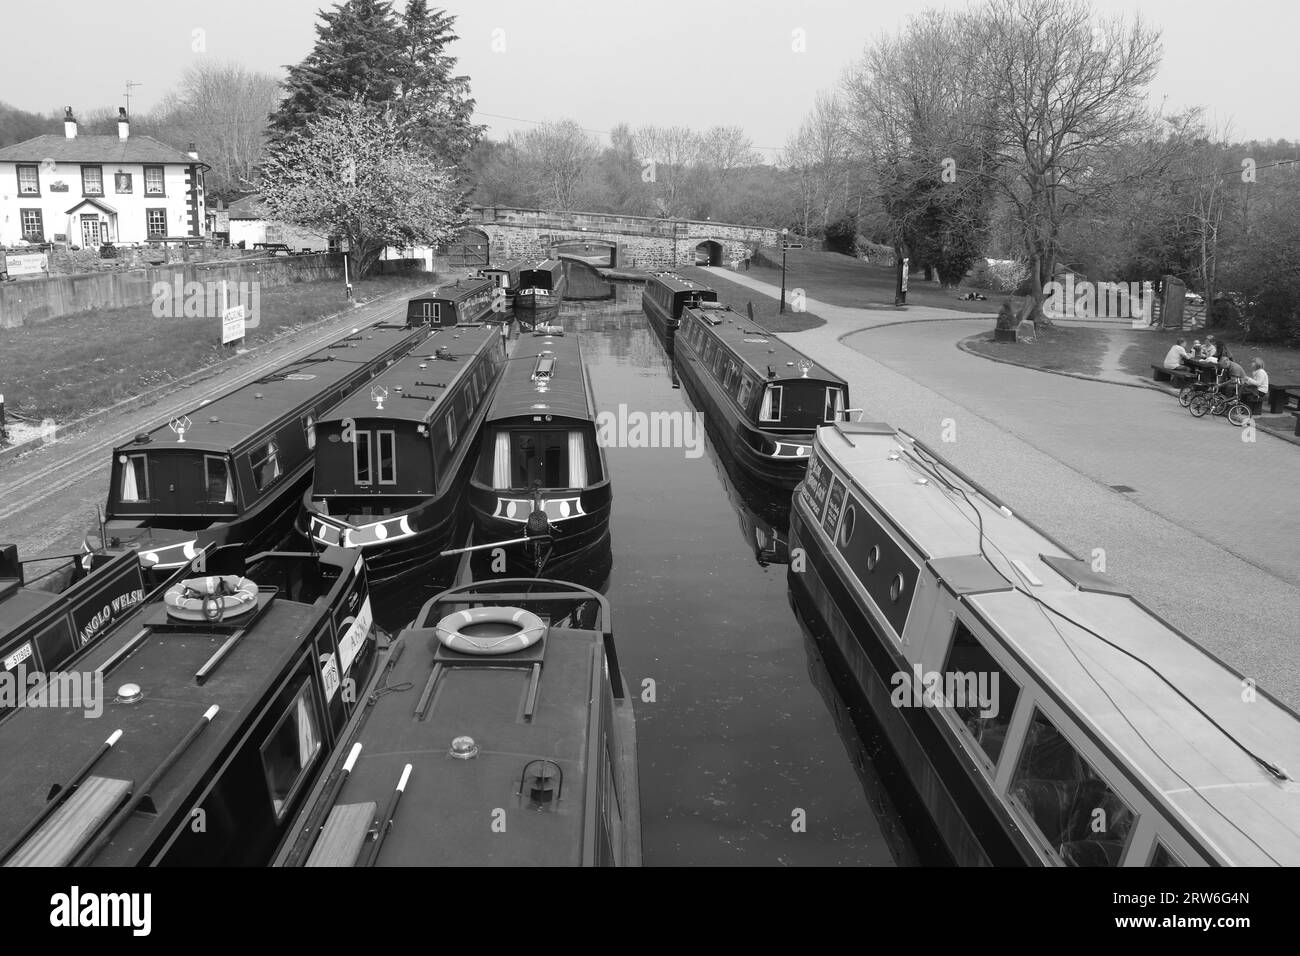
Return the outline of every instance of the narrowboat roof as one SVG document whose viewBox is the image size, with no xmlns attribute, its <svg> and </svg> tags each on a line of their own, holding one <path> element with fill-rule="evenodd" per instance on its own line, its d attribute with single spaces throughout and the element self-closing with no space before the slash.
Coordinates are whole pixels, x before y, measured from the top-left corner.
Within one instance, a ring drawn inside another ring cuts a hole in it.
<svg viewBox="0 0 1300 956">
<path fill-rule="evenodd" d="M 402 325 L 380 323 L 360 330 L 205 404 L 190 410 L 186 415 L 191 423 L 182 444 L 166 422 L 148 432 L 148 441 L 134 440 L 115 449 L 115 453 L 168 449 L 203 452 L 230 452 L 254 437 L 275 419 L 308 401 L 334 384 L 341 383 L 357 373 L 359 366 L 373 362 L 406 343 L 428 334 L 428 329 L 412 329 Z"/>
<path fill-rule="evenodd" d="M 491 292 L 495 288 L 495 284 L 485 279 L 475 281 L 445 284 L 435 291 L 427 295 L 414 297 L 407 302 L 412 303 L 428 301 L 451 302 L 459 302 L 485 291 Z"/>
<path fill-rule="evenodd" d="M 846 384 L 844 379 L 834 372 L 730 307 L 706 307 L 689 307 L 683 310 L 683 320 L 692 319 L 700 323 L 755 372 L 762 381 L 777 383 L 781 381 L 806 377 L 818 381 Z M 800 360 L 810 364 L 805 376 L 799 366 Z M 769 366 L 775 374 L 769 377 Z"/>
<path fill-rule="evenodd" d="M 381 694 L 336 750 L 336 767 L 359 741 L 363 749 L 331 807 L 375 804 L 371 811 L 385 808 L 407 764 L 413 767 L 375 866 L 580 866 L 591 849 L 584 827 L 589 814 L 591 734 L 596 732 L 602 635 L 597 631 L 552 627 L 537 645 L 507 656 L 476 657 L 443 650 L 431 626 L 406 630 L 378 666 L 389 687 L 409 683 L 417 694 L 429 685 L 431 670 L 436 674 L 437 686 L 422 715 L 411 694 Z M 519 793 L 526 767 L 537 759 L 554 761 L 563 773 L 558 800 L 544 809 L 532 806 Z M 301 836 L 304 819 L 329 792 L 330 774 L 325 774 L 292 830 Z M 469 760 L 449 756 L 453 739 L 469 736 L 479 749 Z M 494 807 L 504 812 L 505 832 L 492 832 Z M 326 849 L 323 836 L 315 849 L 318 861 Z M 541 665 L 533 688 L 532 668 Z"/>
<path fill-rule="evenodd" d="M 514 272 L 526 267 L 533 260 L 523 259 L 514 259 L 499 265 L 491 266 L 485 266 L 481 271 L 485 274 Z"/>
<path fill-rule="evenodd" d="M 562 260 L 558 259 L 545 259 L 541 260 L 531 260 L 521 261 L 520 265 L 521 275 L 525 272 L 537 272 L 541 271 L 548 272 L 553 274 L 562 270 L 563 266 Z"/>
<path fill-rule="evenodd" d="M 965 489 L 970 503 L 935 478 L 911 439 L 886 424 L 844 423 L 818 430 L 819 449 L 842 468 L 854 484 L 924 556 L 948 586 L 1097 739 L 1104 739 L 1117 764 L 1136 768 L 1148 790 L 1162 795 L 1200 838 L 1234 863 L 1300 865 L 1300 783 L 1275 779 L 1247 750 L 1293 775 L 1300 770 L 1300 716 L 1259 689 L 1254 703 L 1243 706 L 1243 678 L 1042 532 L 944 467 L 943 479 Z M 999 574 L 986 573 L 990 562 Z"/>
<path fill-rule="evenodd" d="M 522 336 L 516 344 L 506 366 L 487 418 L 488 423 L 521 416 L 552 416 L 593 421 L 595 414 L 578 336 L 535 334 Z M 544 391 L 533 378 L 540 354 L 545 351 L 553 353 L 554 361 L 551 377 L 544 383 Z"/>
<path fill-rule="evenodd" d="M 706 284 L 692 280 L 672 272 L 660 272 L 651 274 L 646 283 L 654 282 L 665 286 L 673 292 L 696 291 L 712 292 L 716 295 L 716 291 Z"/>
<path fill-rule="evenodd" d="M 465 325 L 436 329 L 420 346 L 417 354 L 410 354 L 395 362 L 372 380 L 369 387 L 364 386 L 321 415 L 317 423 L 337 422 L 345 418 L 421 422 L 427 420 L 430 411 L 470 364 L 470 360 L 501 334 L 496 325 Z M 378 410 L 370 388 L 381 386 L 388 390 L 382 411 Z M 438 358 L 437 350 L 447 348 L 446 358 Z"/>
<path fill-rule="evenodd" d="M 256 709 L 285 666 L 308 645 L 297 639 L 326 605 L 323 597 L 313 604 L 291 601 L 268 588 L 260 590 L 253 616 L 218 624 L 170 620 L 159 593 L 101 642 L 67 664 L 65 673 L 88 676 L 103 670 L 102 715 L 90 720 L 80 707 L 21 707 L 0 723 L 0 809 L 0 849 L 8 847 L 44 808 L 52 786 L 66 784 L 115 731 L 122 731 L 120 740 L 94 764 L 93 776 L 143 785 L 214 704 L 218 713 L 148 793 L 156 813 L 131 813 L 93 861 L 97 865 L 133 865 L 174 820 L 173 814 L 194 799 L 197 786 L 219 756 L 248 730 L 240 723 Z M 242 626 L 243 635 L 200 684 L 195 675 Z M 331 550 L 343 567 L 362 561 L 359 552 Z M 144 696 L 130 703 L 118 692 L 128 683 L 137 684 Z"/>
</svg>

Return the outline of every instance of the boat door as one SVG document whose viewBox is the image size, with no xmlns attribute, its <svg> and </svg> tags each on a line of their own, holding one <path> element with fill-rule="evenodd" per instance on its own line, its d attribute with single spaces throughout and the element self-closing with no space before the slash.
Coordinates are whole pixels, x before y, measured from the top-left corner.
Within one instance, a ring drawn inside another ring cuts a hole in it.
<svg viewBox="0 0 1300 956">
<path fill-rule="evenodd" d="M 160 514 L 183 514 L 196 512 L 203 478 L 201 460 L 197 455 L 157 453 L 150 455 L 150 487 L 153 497 L 153 512 Z"/>
</svg>

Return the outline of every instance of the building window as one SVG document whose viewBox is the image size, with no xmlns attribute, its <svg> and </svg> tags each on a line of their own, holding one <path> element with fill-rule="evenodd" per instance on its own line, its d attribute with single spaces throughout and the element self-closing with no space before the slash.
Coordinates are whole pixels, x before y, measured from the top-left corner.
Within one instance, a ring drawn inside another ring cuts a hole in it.
<svg viewBox="0 0 1300 956">
<path fill-rule="evenodd" d="M 43 222 L 42 211 L 38 209 L 20 209 L 22 238 L 30 242 L 40 243 L 44 242 Z"/>
<path fill-rule="evenodd" d="M 121 172 L 115 173 L 115 191 L 119 194 L 129 194 L 133 192 L 132 183 L 132 174 Z"/>
<path fill-rule="evenodd" d="M 102 166 L 81 166 L 83 189 L 83 196 L 104 196 Z"/>
<path fill-rule="evenodd" d="M 39 168 L 35 165 L 17 165 L 18 191 L 20 196 L 40 196 L 39 179 Z"/>
<path fill-rule="evenodd" d="M 146 209 L 147 233 L 148 238 L 164 238 L 167 234 L 167 222 L 166 218 L 167 212 L 165 208 Z"/>
<path fill-rule="evenodd" d="M 376 431 L 376 436 L 378 455 L 378 481 L 381 485 L 386 484 L 391 485 L 396 484 L 395 443 L 395 432 L 391 430 Z"/>
<path fill-rule="evenodd" d="M 322 746 L 322 739 L 314 711 L 310 685 L 306 684 L 290 703 L 286 712 L 261 748 L 263 767 L 277 820 L 284 815 Z"/>
<path fill-rule="evenodd" d="M 1010 794 L 1025 811 L 1045 842 L 1070 866 L 1118 866 L 1135 820 L 1133 812 L 1041 711 L 1035 710 L 1010 787 Z"/>
<path fill-rule="evenodd" d="M 144 166 L 144 193 L 148 196 L 165 196 L 163 166 Z"/>
</svg>

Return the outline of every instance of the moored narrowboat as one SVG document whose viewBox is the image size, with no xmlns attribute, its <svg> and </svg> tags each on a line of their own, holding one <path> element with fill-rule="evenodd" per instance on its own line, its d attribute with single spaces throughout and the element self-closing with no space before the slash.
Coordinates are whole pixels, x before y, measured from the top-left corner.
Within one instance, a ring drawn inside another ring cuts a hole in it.
<svg viewBox="0 0 1300 956">
<path fill-rule="evenodd" d="M 577 337 L 537 332 L 518 339 L 485 421 L 477 466 L 470 480 L 469 505 L 473 515 L 475 543 L 509 542 L 504 548 L 509 572 L 535 576 L 543 566 L 555 574 L 569 560 L 579 561 L 608 534 L 611 491 L 604 451 L 597 441 L 595 404 Z"/>
<path fill-rule="evenodd" d="M 561 303 L 566 281 L 562 260 L 557 259 L 545 259 L 524 264 L 520 270 L 518 292 L 514 301 L 514 307 L 517 312 L 536 312 L 558 309 Z"/>
<path fill-rule="evenodd" d="M 702 302 L 717 302 L 717 292 L 706 285 L 683 277 L 673 272 L 656 272 L 647 277 L 642 298 L 642 307 L 651 325 L 664 341 L 668 342 L 676 332 L 684 309 L 697 306 Z"/>
<path fill-rule="evenodd" d="M 336 548 L 322 555 L 265 553 L 244 564 L 237 545 L 208 552 L 205 575 L 178 581 L 143 604 L 113 634 L 76 654 L 45 687 L 32 692 L 0 725 L 0 865 L 15 866 L 266 865 L 361 699 L 356 688 L 368 685 L 378 652 L 361 554 Z"/>
<path fill-rule="evenodd" d="M 451 589 L 426 602 L 413 626 L 401 633 L 379 663 L 376 680 L 386 687 L 410 686 L 413 693 L 376 695 L 350 722 L 330 768 L 308 798 L 274 863 L 286 866 L 637 866 L 642 858 L 633 704 L 619 669 L 608 602 L 594 590 L 559 580 L 504 579 Z"/>
<path fill-rule="evenodd" d="M 717 426 L 718 434 L 742 471 L 778 488 L 791 489 L 803 478 L 815 430 L 825 424 L 848 420 L 849 406 L 848 386 L 844 379 L 730 308 L 705 301 L 696 307 L 685 307 L 674 344 L 674 368 L 701 412 Z"/>
<path fill-rule="evenodd" d="M 787 576 L 800 615 L 849 668 L 952 857 L 958 864 L 1106 866 L 1287 865 L 1300 864 L 1300 790 L 1288 769 L 1300 766 L 1300 716 L 1198 646 L 1107 578 L 912 437 L 885 424 L 842 423 L 819 430 L 806 478 L 793 498 L 790 543 L 807 561 Z M 1253 702 L 1242 705 L 1247 684 Z"/>
<path fill-rule="evenodd" d="M 0 545 L 0 672 L 11 673 L 21 667 L 27 675 L 53 672 L 82 648 L 111 634 L 145 599 L 145 587 L 138 554 L 130 549 L 20 560 L 16 545 Z M 8 702 L 0 700 L 0 717 L 12 710 Z"/>
<path fill-rule="evenodd" d="M 369 390 L 358 391 L 318 419 L 313 486 L 304 492 L 300 530 L 320 546 L 356 547 L 364 553 L 372 586 L 387 582 L 434 561 L 455 537 L 469 475 L 477 465 L 478 437 L 506 361 L 504 340 L 497 325 L 476 325 L 434 331 L 419 351 L 396 362 L 374 379 Z"/>
<path fill-rule="evenodd" d="M 519 290 L 520 271 L 528 264 L 529 260 L 518 259 L 495 266 L 484 267 L 481 271 L 484 277 L 493 283 L 495 288 L 499 289 L 509 303 L 513 302 Z"/>
<path fill-rule="evenodd" d="M 301 496 L 311 480 L 315 419 L 427 337 L 428 330 L 383 323 L 364 328 L 197 408 L 114 449 L 102 542 L 87 540 L 87 551 L 105 546 L 138 549 L 149 583 L 157 583 L 188 563 L 206 544 L 243 543 L 251 553 L 275 547 L 291 532 Z"/>
<path fill-rule="evenodd" d="M 507 304 L 504 299 L 504 295 L 498 296 L 496 283 L 486 278 L 474 278 L 461 282 L 445 285 L 432 294 L 413 298 L 408 301 L 406 323 L 408 327 L 426 326 L 436 328 L 444 328 L 462 324 L 470 324 L 479 322 L 494 315 L 503 315 Z"/>
</svg>

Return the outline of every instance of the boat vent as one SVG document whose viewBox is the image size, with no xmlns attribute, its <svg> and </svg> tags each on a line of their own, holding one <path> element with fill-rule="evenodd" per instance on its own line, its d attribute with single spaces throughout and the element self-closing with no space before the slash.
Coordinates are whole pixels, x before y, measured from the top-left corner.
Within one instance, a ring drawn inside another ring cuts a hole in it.
<svg viewBox="0 0 1300 956">
<path fill-rule="evenodd" d="M 1089 562 L 1073 558 L 1041 554 L 1041 560 L 1060 574 L 1080 591 L 1103 593 L 1122 596 L 1130 596 L 1130 592 L 1124 589 L 1105 576 L 1094 571 Z"/>
<path fill-rule="evenodd" d="M 533 375 L 531 377 L 534 382 L 538 382 L 549 381 L 553 378 L 556 360 L 554 351 L 542 351 L 538 356 Z"/>
<path fill-rule="evenodd" d="M 562 767 L 550 759 L 535 759 L 526 764 L 521 775 L 519 794 L 535 809 L 545 809 L 554 808 L 558 803 L 562 795 L 563 777 Z"/>
</svg>

